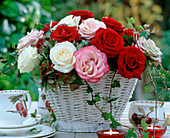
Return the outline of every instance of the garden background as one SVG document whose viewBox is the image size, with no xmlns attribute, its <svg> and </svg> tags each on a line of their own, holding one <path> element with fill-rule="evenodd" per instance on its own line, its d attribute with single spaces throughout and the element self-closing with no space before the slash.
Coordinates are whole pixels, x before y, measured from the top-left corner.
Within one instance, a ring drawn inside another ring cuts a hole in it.
<svg viewBox="0 0 170 138">
<path fill-rule="evenodd" d="M 34 27 L 35 23 L 41 23 L 43 24 L 50 23 L 50 21 L 57 21 L 66 16 L 67 16 L 68 12 L 75 10 L 88 10 L 93 12 L 95 18 L 101 20 L 101 17 L 105 16 L 109 16 L 121 22 L 126 27 L 126 17 L 134 17 L 136 20 L 135 26 L 147 24 L 151 24 L 151 29 L 155 29 L 156 33 L 151 35 L 152 39 L 156 40 L 156 43 L 163 53 L 162 60 L 162 64 L 164 68 L 170 71 L 170 15 L 170 0 L 1 0 L 0 3 L 0 43 L 0 90 L 21 89 L 30 91 L 33 100 L 38 100 L 38 89 L 39 85 L 34 82 L 31 78 L 31 73 L 26 73 L 20 74 L 17 68 L 16 57 L 16 47 L 19 39 L 22 37 Z M 137 87 L 132 99 L 140 99 L 143 92 L 144 83 L 143 83 L 138 87 Z M 162 93 L 161 89 L 157 89 L 159 94 L 164 101 L 170 101 L 170 95 L 168 92 Z M 154 94 L 152 93 L 148 94 L 146 92 L 143 96 L 144 99 L 154 99 Z M 170 83 L 170 75 L 166 76 L 166 84 L 169 89 Z M 139 87 L 141 87 L 142 93 L 137 92 L 138 90 Z M 144 73 L 144 76 L 144 82 L 148 79 Z M 160 85 L 160 81 L 158 78 L 157 85 Z"/>
</svg>

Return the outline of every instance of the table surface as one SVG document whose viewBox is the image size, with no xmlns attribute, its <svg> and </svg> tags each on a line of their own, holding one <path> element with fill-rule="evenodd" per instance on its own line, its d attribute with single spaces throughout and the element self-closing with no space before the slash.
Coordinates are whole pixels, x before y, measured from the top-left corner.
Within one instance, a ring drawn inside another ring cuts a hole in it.
<svg viewBox="0 0 170 138">
<path fill-rule="evenodd" d="M 56 131 L 56 134 L 51 138 L 97 138 L 97 137 L 96 133 L 76 133 L 66 132 L 62 132 Z M 129 126 L 130 124 L 128 120 L 128 113 L 130 105 L 130 103 L 128 103 L 124 111 L 122 116 L 121 117 L 121 123 L 124 125 Z M 170 115 L 170 102 L 165 102 L 164 106 L 165 112 L 166 115 Z M 162 138 L 170 138 L 170 124 L 168 127 L 167 125 L 167 130 L 166 132 Z M 35 110 L 37 106 L 37 102 L 33 102 L 32 105 L 31 110 L 30 108 L 30 112 L 34 112 L 34 110 Z"/>
</svg>

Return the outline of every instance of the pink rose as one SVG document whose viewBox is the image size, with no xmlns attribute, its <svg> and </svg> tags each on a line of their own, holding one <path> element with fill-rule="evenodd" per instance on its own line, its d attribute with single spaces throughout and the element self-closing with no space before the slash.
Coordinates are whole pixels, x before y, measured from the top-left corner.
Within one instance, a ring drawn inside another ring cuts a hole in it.
<svg viewBox="0 0 170 138">
<path fill-rule="evenodd" d="M 108 73 L 110 68 L 109 68 L 107 60 L 107 57 L 105 53 L 103 53 L 94 46 L 87 46 L 89 47 L 84 47 L 79 50 L 78 50 L 74 52 L 74 56 L 76 57 L 76 61 L 74 65 L 75 69 L 80 77 L 92 83 L 96 83 L 97 82 L 107 73 Z"/>
<path fill-rule="evenodd" d="M 148 40 L 146 39 L 142 36 L 137 42 L 136 47 L 137 47 L 147 56 L 154 61 L 156 65 L 162 62 L 161 57 L 162 53 L 163 54 L 160 50 L 156 45 L 153 40 L 149 39 Z"/>
<path fill-rule="evenodd" d="M 21 51 L 25 48 L 30 46 L 31 45 L 36 45 L 36 44 L 39 40 L 40 39 L 44 38 L 44 32 L 40 30 L 41 31 L 35 30 L 36 31 L 31 30 L 30 34 L 28 31 L 27 35 L 19 40 L 19 45 L 18 43 L 17 49 L 21 50 Z"/>
<path fill-rule="evenodd" d="M 88 18 L 88 19 L 83 21 L 79 26 L 79 32 L 81 35 L 83 37 L 87 39 L 91 39 L 95 34 L 96 31 L 101 27 L 105 29 L 106 29 L 106 25 L 102 22 L 94 19 L 95 18 Z"/>
</svg>

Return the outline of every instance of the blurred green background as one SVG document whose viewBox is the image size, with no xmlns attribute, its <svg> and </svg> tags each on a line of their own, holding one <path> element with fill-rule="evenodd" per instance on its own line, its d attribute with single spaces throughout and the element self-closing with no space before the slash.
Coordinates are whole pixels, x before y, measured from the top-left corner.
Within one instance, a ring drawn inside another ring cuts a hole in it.
<svg viewBox="0 0 170 138">
<path fill-rule="evenodd" d="M 162 56 L 163 66 L 165 69 L 170 70 L 170 34 L 170 0 L 1 0 L 0 3 L 0 29 L 1 27 L 0 36 L 0 90 L 16 89 L 20 89 L 29 90 L 32 96 L 32 100 L 38 100 L 38 89 L 39 85 L 37 84 L 31 79 L 30 74 L 20 74 L 17 68 L 17 64 L 15 63 L 14 56 L 15 49 L 19 39 L 22 37 L 33 28 L 35 23 L 41 22 L 43 24 L 48 23 L 52 20 L 53 21 L 57 21 L 67 15 L 69 11 L 76 10 L 88 10 L 92 12 L 96 18 L 100 20 L 102 16 L 109 16 L 121 22 L 125 25 L 126 17 L 134 17 L 136 20 L 136 26 L 140 25 L 149 24 L 151 25 L 151 28 L 155 28 L 156 32 L 152 37 L 160 48 L 164 55 Z M 167 91 L 163 96 L 165 101 L 170 100 L 169 94 Z M 167 82 L 168 88 L 170 85 L 170 76 L 167 76 Z M 153 95 L 149 96 L 144 95 L 145 99 L 153 99 Z M 6 60 L 10 61 L 9 65 Z M 6 70 L 2 69 L 6 66 Z M 161 92 L 159 90 L 159 95 Z"/>
</svg>

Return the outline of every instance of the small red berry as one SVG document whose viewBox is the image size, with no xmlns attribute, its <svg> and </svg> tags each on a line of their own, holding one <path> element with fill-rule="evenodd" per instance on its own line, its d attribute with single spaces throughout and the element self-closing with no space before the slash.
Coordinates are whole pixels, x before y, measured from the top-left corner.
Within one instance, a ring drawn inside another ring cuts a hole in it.
<svg viewBox="0 0 170 138">
<path fill-rule="evenodd" d="M 134 120 L 134 122 L 137 118 L 137 114 L 135 112 L 132 116 L 132 120 Z"/>
<path fill-rule="evenodd" d="M 26 117 L 27 115 L 27 110 L 25 108 L 22 112 L 23 117 Z"/>
<path fill-rule="evenodd" d="M 145 117 L 146 121 L 147 124 L 151 124 L 152 121 L 150 117 Z"/>
<path fill-rule="evenodd" d="M 135 120 L 135 124 L 141 124 L 141 118 L 137 118 L 137 120 Z"/>
<path fill-rule="evenodd" d="M 17 103 L 16 106 L 16 108 L 18 112 L 22 112 L 24 108 L 23 104 L 21 103 Z"/>
</svg>

